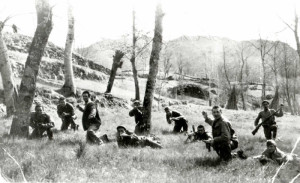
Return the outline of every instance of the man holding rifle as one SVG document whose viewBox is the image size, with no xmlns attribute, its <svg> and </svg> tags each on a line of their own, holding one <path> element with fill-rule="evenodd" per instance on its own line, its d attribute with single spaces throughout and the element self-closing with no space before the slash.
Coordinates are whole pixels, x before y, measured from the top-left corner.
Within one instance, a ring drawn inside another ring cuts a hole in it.
<svg viewBox="0 0 300 183">
<path fill-rule="evenodd" d="M 276 139 L 277 131 L 277 126 L 275 120 L 275 116 L 278 117 L 282 117 L 283 115 L 283 109 L 282 111 L 283 105 L 281 104 L 279 109 L 276 111 L 273 109 L 269 109 L 269 101 L 265 100 L 262 103 L 264 110 L 259 113 L 257 118 L 255 120 L 254 124 L 256 127 L 256 128 L 252 133 L 254 136 L 260 126 L 263 126 L 264 130 L 264 133 L 267 140 L 272 139 Z M 259 125 L 259 120 L 262 119 L 262 121 Z"/>
</svg>

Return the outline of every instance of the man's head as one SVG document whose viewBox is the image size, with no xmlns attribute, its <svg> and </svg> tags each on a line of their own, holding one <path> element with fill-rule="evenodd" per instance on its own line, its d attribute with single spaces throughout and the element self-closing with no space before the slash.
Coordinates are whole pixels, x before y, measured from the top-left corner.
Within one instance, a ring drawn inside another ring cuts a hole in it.
<svg viewBox="0 0 300 183">
<path fill-rule="evenodd" d="M 138 107 L 142 104 L 141 103 L 139 100 L 135 100 L 133 103 L 133 107 Z"/>
<path fill-rule="evenodd" d="M 90 101 L 89 100 L 91 95 L 90 95 L 89 91 L 84 91 L 82 94 L 83 100 L 86 102 Z"/>
<path fill-rule="evenodd" d="M 197 132 L 201 134 L 203 134 L 205 131 L 205 129 L 203 125 L 199 125 L 197 128 Z"/>
<path fill-rule="evenodd" d="M 38 114 L 42 114 L 43 112 L 43 106 L 41 104 L 37 104 L 35 107 L 35 112 Z"/>
<path fill-rule="evenodd" d="M 219 119 L 221 117 L 222 113 L 220 106 L 214 106 L 212 109 L 212 114 L 215 119 Z"/>
<path fill-rule="evenodd" d="M 265 100 L 262 102 L 262 107 L 263 105 L 264 109 L 268 109 L 269 107 L 269 101 Z"/>
<path fill-rule="evenodd" d="M 65 98 L 64 97 L 60 97 L 59 100 L 59 105 L 65 106 L 66 105 Z"/>
<path fill-rule="evenodd" d="M 121 133 L 119 134 L 124 133 L 126 132 L 126 128 L 123 126 L 118 126 L 117 129 L 118 133 Z"/>
<path fill-rule="evenodd" d="M 276 146 L 277 146 L 275 141 L 273 140 L 267 140 L 266 144 L 267 146 L 267 150 L 271 153 L 272 153 L 276 150 Z"/>
<path fill-rule="evenodd" d="M 170 114 L 171 112 L 171 111 L 169 107 L 165 107 L 164 109 L 167 114 Z"/>
</svg>

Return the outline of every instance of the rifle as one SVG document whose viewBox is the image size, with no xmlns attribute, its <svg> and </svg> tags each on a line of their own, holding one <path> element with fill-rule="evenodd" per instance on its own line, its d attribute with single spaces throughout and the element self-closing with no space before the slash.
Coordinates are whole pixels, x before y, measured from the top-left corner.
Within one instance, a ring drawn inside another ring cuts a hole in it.
<svg viewBox="0 0 300 183">
<path fill-rule="evenodd" d="M 253 135 L 255 135 L 258 131 L 261 126 L 268 120 L 269 120 L 269 118 L 273 117 L 275 113 L 279 112 L 281 108 L 278 109 L 272 114 L 268 116 L 265 120 L 258 124 L 252 132 Z M 283 104 L 282 104 L 279 106 L 283 106 Z"/>
</svg>

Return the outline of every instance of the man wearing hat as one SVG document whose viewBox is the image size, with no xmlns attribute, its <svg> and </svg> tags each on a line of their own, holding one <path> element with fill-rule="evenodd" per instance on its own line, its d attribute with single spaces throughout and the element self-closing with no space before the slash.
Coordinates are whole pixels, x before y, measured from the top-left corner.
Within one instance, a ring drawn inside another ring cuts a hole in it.
<svg viewBox="0 0 300 183">
<path fill-rule="evenodd" d="M 133 103 L 133 109 L 129 112 L 129 116 L 133 117 L 134 115 L 136 125 L 135 128 L 135 129 L 134 133 L 138 134 L 142 134 L 146 129 L 146 125 L 143 122 L 143 107 L 142 107 L 140 102 L 139 100 L 135 100 Z"/>
<path fill-rule="evenodd" d="M 183 132 L 187 132 L 188 130 L 188 122 L 183 115 L 182 115 L 178 112 L 174 110 L 170 110 L 170 108 L 169 107 L 165 107 L 166 117 L 168 123 L 171 124 L 172 121 L 174 121 L 175 125 L 173 129 L 174 134 L 175 133 L 177 133 L 181 132 L 181 129 L 183 129 Z"/>
<path fill-rule="evenodd" d="M 49 140 L 53 140 L 53 133 L 51 129 L 53 126 L 54 128 L 54 123 L 50 120 L 50 116 L 43 111 L 43 107 L 41 104 L 37 104 L 35 107 L 35 112 L 32 112 L 30 116 L 30 125 L 33 129 L 33 131 L 31 135 L 30 136 L 31 140 L 33 138 L 41 138 L 44 132 L 46 131 L 48 136 Z"/>
<path fill-rule="evenodd" d="M 117 129 L 117 140 L 118 146 L 123 148 L 132 147 L 142 147 L 149 146 L 152 148 L 162 148 L 161 144 L 160 143 L 155 136 L 148 136 L 150 137 L 142 136 L 138 136 L 134 133 L 129 131 L 123 126 L 118 126 Z"/>
<path fill-rule="evenodd" d="M 71 124 L 71 129 L 75 130 L 79 130 L 78 129 L 79 124 L 78 126 L 75 122 L 74 119 L 76 119 L 76 117 L 73 106 L 70 104 L 66 102 L 64 97 L 60 97 L 59 100 L 59 105 L 57 107 L 57 113 L 60 118 L 61 118 L 62 122 L 61 131 L 66 131 Z"/>
<path fill-rule="evenodd" d="M 282 117 L 283 115 L 283 111 L 282 109 L 283 105 L 280 105 L 280 108 L 278 112 L 277 112 L 273 109 L 269 109 L 269 101 L 265 100 L 262 103 L 264 110 L 259 113 L 257 118 L 255 120 L 254 125 L 257 126 L 259 122 L 260 119 L 265 122 L 262 125 L 264 129 L 264 133 L 267 140 L 272 139 L 276 139 L 277 131 L 277 127 L 274 116 L 279 117 Z M 272 117 L 270 117 L 268 116 L 273 115 Z"/>
</svg>

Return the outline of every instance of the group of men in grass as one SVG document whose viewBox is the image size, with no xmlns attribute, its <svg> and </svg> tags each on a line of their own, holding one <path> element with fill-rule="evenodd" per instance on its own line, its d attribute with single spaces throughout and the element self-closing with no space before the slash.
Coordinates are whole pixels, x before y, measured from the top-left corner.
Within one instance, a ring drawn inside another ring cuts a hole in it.
<svg viewBox="0 0 300 183">
<path fill-rule="evenodd" d="M 184 116 L 180 113 L 165 106 L 166 118 L 167 122 L 170 124 L 174 123 L 173 133 L 178 134 L 182 132 L 188 136 L 186 143 L 191 142 L 204 141 L 209 152 L 211 151 L 211 146 L 216 152 L 222 161 L 228 161 L 235 157 L 246 159 L 247 157 L 242 150 L 237 151 L 237 153 L 232 153 L 232 151 L 238 148 L 239 142 L 236 134 L 230 122 L 222 116 L 222 109 L 218 106 L 214 106 L 212 109 L 212 115 L 214 119 L 208 117 L 207 112 L 203 111 L 202 114 L 206 123 L 210 125 L 212 129 L 212 136 L 206 131 L 203 125 L 199 125 L 192 133 L 188 133 L 188 122 Z M 274 116 L 279 117 L 283 116 L 282 105 L 278 111 L 269 108 L 269 102 L 266 100 L 262 102 L 264 110 L 259 113 L 254 123 L 255 126 L 259 125 L 259 121 L 262 120 L 262 124 L 265 136 L 267 140 L 266 144 L 267 148 L 258 158 L 260 162 L 264 164 L 271 161 L 280 164 L 292 158 L 278 148 L 275 141 L 277 133 L 277 127 Z M 123 126 L 117 126 L 117 142 L 120 147 L 142 147 L 149 146 L 153 148 L 162 148 L 159 138 L 154 135 L 142 136 L 146 130 L 146 126 L 143 122 L 143 108 L 141 105 L 140 101 L 133 101 L 133 110 L 130 110 L 129 115 L 135 118 L 136 125 L 134 132 L 130 132 Z M 82 121 L 83 129 L 88 132 L 86 133 L 87 143 L 100 145 L 104 142 L 110 142 L 106 135 L 99 137 L 96 134 L 101 125 L 101 121 L 97 107 L 97 101 L 91 101 L 91 95 L 88 91 L 84 91 L 81 95 L 86 106 L 82 107 L 79 105 L 76 106 L 79 110 L 83 112 Z M 29 138 L 37 138 L 42 137 L 43 133 L 47 132 L 48 137 L 51 141 L 53 138 L 52 128 L 54 127 L 54 123 L 50 120 L 50 116 L 43 111 L 42 105 L 38 104 L 35 107 L 35 112 L 32 112 L 30 118 L 30 125 L 33 129 L 33 131 Z M 75 122 L 76 116 L 74 110 L 73 105 L 66 102 L 62 96 L 59 100 L 59 104 L 57 107 L 57 113 L 62 121 L 61 131 L 67 130 L 70 125 L 73 130 L 78 130 L 78 126 Z"/>
</svg>

